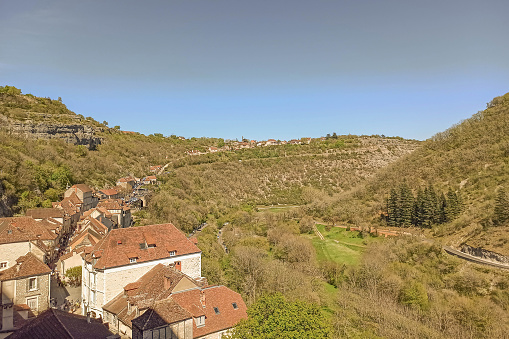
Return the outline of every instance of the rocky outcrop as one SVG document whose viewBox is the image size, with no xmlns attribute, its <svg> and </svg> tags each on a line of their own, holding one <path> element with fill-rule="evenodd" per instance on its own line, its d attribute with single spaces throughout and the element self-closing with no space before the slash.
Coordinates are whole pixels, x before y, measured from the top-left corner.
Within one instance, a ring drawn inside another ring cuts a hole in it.
<svg viewBox="0 0 509 339">
<path fill-rule="evenodd" d="M 36 123 L 29 120 L 21 121 L 12 120 L 0 115 L 0 120 L 2 124 L 10 133 L 35 139 L 60 139 L 75 145 L 83 145 L 92 150 L 96 149 L 97 145 L 101 144 L 102 140 L 101 138 L 95 135 L 96 131 L 93 127 L 79 124 L 62 124 Z"/>
<path fill-rule="evenodd" d="M 461 248 L 461 252 L 480 258 L 496 262 L 505 264 L 509 264 L 509 257 L 499 254 L 495 252 L 489 251 L 482 248 L 478 248 L 474 247 L 464 244 Z"/>
</svg>

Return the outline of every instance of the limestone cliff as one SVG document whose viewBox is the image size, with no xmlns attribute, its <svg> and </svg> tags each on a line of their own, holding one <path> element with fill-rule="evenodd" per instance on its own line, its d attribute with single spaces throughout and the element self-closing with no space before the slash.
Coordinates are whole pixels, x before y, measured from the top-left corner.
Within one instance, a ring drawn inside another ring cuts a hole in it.
<svg viewBox="0 0 509 339">
<path fill-rule="evenodd" d="M 91 126 L 79 124 L 59 124 L 48 121 L 37 122 L 32 120 L 18 120 L 10 119 L 5 116 L 0 114 L 0 126 L 13 134 L 35 139 L 60 139 L 72 144 L 85 146 L 91 150 L 95 150 L 97 145 L 101 144 L 102 139 L 96 135 L 96 129 Z"/>
</svg>

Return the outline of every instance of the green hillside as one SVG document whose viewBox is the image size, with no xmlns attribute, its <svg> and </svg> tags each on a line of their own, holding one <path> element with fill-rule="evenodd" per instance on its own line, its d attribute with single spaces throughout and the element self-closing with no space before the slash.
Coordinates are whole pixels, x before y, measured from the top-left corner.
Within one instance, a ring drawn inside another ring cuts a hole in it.
<svg viewBox="0 0 509 339">
<path fill-rule="evenodd" d="M 349 219 L 340 206 L 350 205 L 349 209 L 354 209 L 359 212 L 361 222 L 372 225 L 386 225 L 380 217 L 380 213 L 387 210 L 387 204 L 392 189 L 400 189 L 401 185 L 407 185 L 415 198 L 418 191 L 431 186 L 437 195 L 447 195 L 448 191 L 454 191 L 460 198 L 462 202 L 461 214 L 453 220 L 439 225 L 431 225 L 430 236 L 443 237 L 445 241 L 455 245 L 466 243 L 476 247 L 483 247 L 509 256 L 508 227 L 506 222 L 498 222 L 494 212 L 497 193 L 501 188 L 509 189 L 509 94 L 505 94 L 487 104 L 487 109 L 482 111 L 423 142 L 421 147 L 378 172 L 367 184 L 354 191 L 347 192 L 327 205 L 324 210 L 337 208 L 343 222 Z"/>
</svg>

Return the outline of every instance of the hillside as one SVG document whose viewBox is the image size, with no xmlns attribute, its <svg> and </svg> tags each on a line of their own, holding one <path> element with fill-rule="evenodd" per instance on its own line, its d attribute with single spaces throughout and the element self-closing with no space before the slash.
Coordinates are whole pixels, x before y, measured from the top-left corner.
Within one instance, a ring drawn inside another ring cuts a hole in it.
<svg viewBox="0 0 509 339">
<path fill-rule="evenodd" d="M 437 192 L 446 194 L 450 189 L 458 194 L 463 202 L 462 213 L 454 220 L 441 225 L 435 225 L 428 231 L 429 235 L 441 238 L 446 242 L 458 247 L 463 244 L 480 247 L 509 256 L 509 228 L 507 224 L 494 225 L 494 209 L 497 192 L 501 187 L 509 188 L 509 92 L 487 104 L 487 109 L 482 111 L 423 142 L 420 148 L 381 170 L 361 189 L 355 192 L 348 192 L 330 204 L 329 209 L 347 202 L 358 208 L 361 213 L 363 222 L 374 225 L 384 225 L 380 218 L 380 210 L 386 210 L 386 203 L 392 189 L 406 183 L 415 196 L 418 190 L 431 185 Z"/>
<path fill-rule="evenodd" d="M 9 86 L 0 87 L 0 173 L 1 215 L 8 215 L 29 208 L 48 204 L 58 199 L 67 185 L 82 182 L 96 188 L 113 186 L 118 178 L 127 175 L 146 176 L 150 166 L 168 164 L 166 176 L 160 177 L 164 184 L 154 199 L 151 220 L 173 220 L 177 226 L 190 229 L 205 220 L 212 212 L 219 216 L 229 208 L 247 204 L 304 203 L 314 199 L 314 195 L 329 196 L 350 189 L 374 174 L 377 170 L 418 147 L 418 142 L 399 138 L 361 137 L 350 135 L 311 139 L 304 143 L 236 149 L 236 142 L 225 143 L 224 139 L 164 137 L 161 133 L 147 136 L 137 133 L 120 131 L 119 127 L 109 128 L 107 122 L 101 123 L 68 110 L 62 101 L 36 97 Z M 214 153 L 206 152 L 210 146 L 222 147 L 222 151 Z M 197 149 L 201 155 L 187 155 Z"/>
</svg>

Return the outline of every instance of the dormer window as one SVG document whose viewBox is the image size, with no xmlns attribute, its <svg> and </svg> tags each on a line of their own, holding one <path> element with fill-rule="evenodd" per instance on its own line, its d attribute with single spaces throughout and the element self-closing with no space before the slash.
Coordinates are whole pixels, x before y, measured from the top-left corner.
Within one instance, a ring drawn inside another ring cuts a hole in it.
<svg viewBox="0 0 509 339">
<path fill-rule="evenodd" d="M 169 252 L 170 258 L 172 256 L 176 256 L 176 250 L 173 250 Z"/>
<path fill-rule="evenodd" d="M 119 239 L 117 242 L 117 245 L 121 245 L 122 243 L 121 239 L 120 241 Z"/>
<path fill-rule="evenodd" d="M 129 258 L 131 264 L 132 263 L 136 263 L 137 262 L 137 258 L 133 257 L 135 258 Z"/>
<path fill-rule="evenodd" d="M 205 326 L 205 316 L 200 316 L 195 318 L 194 318 L 196 326 L 197 327 L 201 327 Z"/>
</svg>

